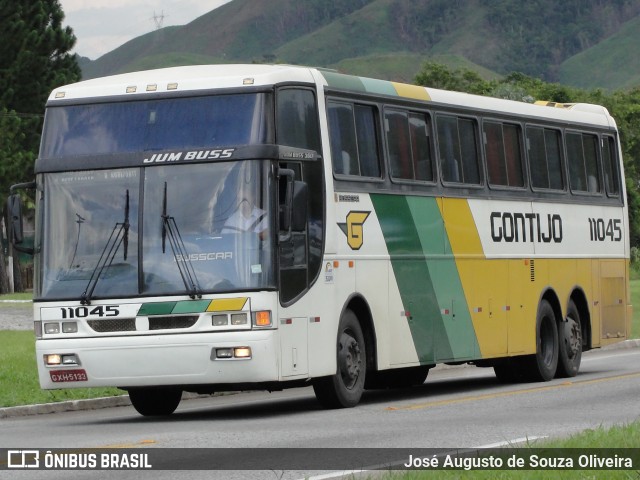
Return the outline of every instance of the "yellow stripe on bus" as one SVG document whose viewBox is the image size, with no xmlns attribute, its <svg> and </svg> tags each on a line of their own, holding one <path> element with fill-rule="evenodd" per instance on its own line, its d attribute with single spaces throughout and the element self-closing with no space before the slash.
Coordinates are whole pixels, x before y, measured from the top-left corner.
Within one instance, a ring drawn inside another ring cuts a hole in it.
<svg viewBox="0 0 640 480">
<path fill-rule="evenodd" d="M 247 301 L 247 297 L 241 297 L 237 298 L 216 299 L 212 301 L 207 310 L 209 312 L 234 311 L 238 311 L 243 309 Z"/>
<path fill-rule="evenodd" d="M 431 99 L 428 93 L 425 88 L 420 86 L 403 84 L 395 82 L 391 82 L 398 94 L 400 96 L 414 99 L 430 101 Z"/>
</svg>

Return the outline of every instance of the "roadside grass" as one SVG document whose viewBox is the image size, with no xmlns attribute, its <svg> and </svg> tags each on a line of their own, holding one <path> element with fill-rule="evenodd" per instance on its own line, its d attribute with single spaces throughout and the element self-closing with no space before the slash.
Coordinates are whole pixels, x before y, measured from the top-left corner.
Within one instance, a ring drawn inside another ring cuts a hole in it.
<svg viewBox="0 0 640 480">
<path fill-rule="evenodd" d="M 559 458 L 569 455 L 564 449 L 575 449 L 581 452 L 587 449 L 614 449 L 602 454 L 602 456 L 612 458 L 617 454 L 621 457 L 629 456 L 629 451 L 623 452 L 619 449 L 635 449 L 634 455 L 634 465 L 637 464 L 637 448 L 640 443 L 640 419 L 631 423 L 609 428 L 601 427 L 586 430 L 563 439 L 532 442 L 517 449 L 518 458 L 528 459 L 529 455 L 540 455 L 543 448 L 544 454 L 552 458 Z M 638 470 L 620 470 L 557 469 L 553 470 L 476 470 L 472 471 L 456 470 L 439 470 L 399 472 L 370 477 L 372 479 L 400 480 L 461 479 L 471 478 L 475 480 L 511 479 L 547 479 L 551 480 L 596 479 L 637 479 L 639 475 Z M 498 450 L 493 450 L 492 454 L 502 457 Z M 510 454 L 516 453 L 510 449 Z"/>
<path fill-rule="evenodd" d="M 25 293 L 18 293 L 6 294 L 0 295 L 0 301 L 5 300 L 18 300 L 22 301 L 27 300 L 29 301 L 32 300 L 32 294 L 29 292 Z"/>
<path fill-rule="evenodd" d="M 126 393 L 121 390 L 114 388 L 88 388 L 53 390 L 42 390 L 39 385 L 35 354 L 35 340 L 33 331 L 6 331 L 0 331 L 0 407 L 6 407 L 44 403 L 51 403 L 72 400 L 95 398 L 120 395 Z"/>
</svg>

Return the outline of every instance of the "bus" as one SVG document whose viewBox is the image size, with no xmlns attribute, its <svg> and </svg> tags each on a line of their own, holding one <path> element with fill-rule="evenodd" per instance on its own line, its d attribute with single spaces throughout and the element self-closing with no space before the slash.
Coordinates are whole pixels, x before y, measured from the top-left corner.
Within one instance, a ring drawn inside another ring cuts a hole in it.
<svg viewBox="0 0 640 480">
<path fill-rule="evenodd" d="M 620 144 L 615 122 L 604 107 L 588 104 L 524 103 L 348 75 L 329 70 L 287 65 L 216 65 L 168 68 L 93 79 L 55 89 L 48 100 L 34 183 L 13 186 L 9 209 L 12 240 L 18 249 L 23 241 L 21 190 L 31 190 L 36 206 L 34 316 L 39 383 L 43 389 L 115 386 L 127 391 L 136 410 L 143 415 L 171 415 L 184 394 L 312 386 L 318 401 L 328 409 L 357 406 L 365 389 L 406 387 L 424 383 L 431 367 L 444 363 L 491 367 L 501 382 L 543 381 L 577 375 L 583 352 L 625 339 L 630 330 L 629 229 Z"/>
</svg>

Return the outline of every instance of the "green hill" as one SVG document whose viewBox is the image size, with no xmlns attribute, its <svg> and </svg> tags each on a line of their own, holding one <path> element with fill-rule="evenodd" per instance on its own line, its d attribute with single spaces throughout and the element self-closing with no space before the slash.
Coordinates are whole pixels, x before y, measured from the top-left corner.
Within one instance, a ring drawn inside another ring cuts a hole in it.
<svg viewBox="0 0 640 480">
<path fill-rule="evenodd" d="M 581 0 L 530 0 L 526 2 L 515 0 L 336 0 L 233 0 L 186 25 L 162 29 L 134 39 L 93 62 L 82 61 L 83 75 L 87 78 L 134 70 L 186 64 L 215 63 L 276 62 L 332 67 L 345 72 L 410 82 L 424 61 L 442 59 L 476 71 L 485 78 L 517 71 L 549 81 L 557 81 L 585 88 L 612 89 L 640 84 L 640 60 L 631 54 L 640 39 L 640 0 L 627 0 L 588 2 Z"/>
<path fill-rule="evenodd" d="M 625 23 L 617 33 L 594 46 L 568 59 L 560 65 L 560 82 L 583 88 L 589 88 L 595 85 L 605 88 L 628 88 L 640 85 L 640 56 L 637 52 L 640 41 L 640 16 Z"/>
</svg>

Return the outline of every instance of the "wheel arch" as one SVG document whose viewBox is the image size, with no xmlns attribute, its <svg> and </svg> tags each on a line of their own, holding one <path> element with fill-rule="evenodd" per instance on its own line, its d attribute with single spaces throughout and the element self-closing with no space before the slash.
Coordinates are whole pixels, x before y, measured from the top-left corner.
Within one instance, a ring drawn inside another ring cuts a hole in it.
<svg viewBox="0 0 640 480">
<path fill-rule="evenodd" d="M 341 315 L 348 309 L 354 312 L 361 327 L 365 342 L 367 361 L 367 371 L 377 371 L 377 338 L 370 306 L 363 296 L 356 293 L 351 296 L 344 305 Z"/>
<path fill-rule="evenodd" d="M 591 316 L 587 297 L 581 287 L 575 286 L 567 302 L 567 308 L 570 300 L 573 302 L 578 310 L 580 317 L 582 340 L 583 351 L 586 351 L 592 348 L 592 333 Z"/>
</svg>

